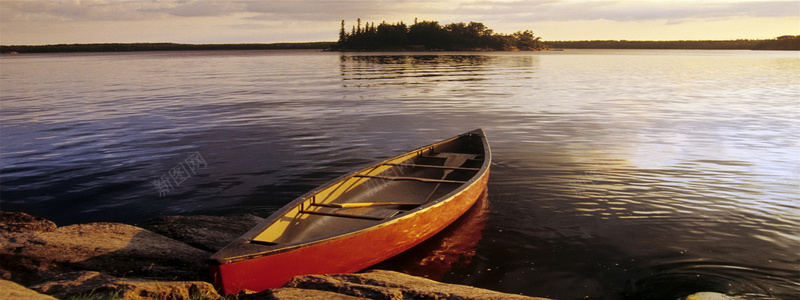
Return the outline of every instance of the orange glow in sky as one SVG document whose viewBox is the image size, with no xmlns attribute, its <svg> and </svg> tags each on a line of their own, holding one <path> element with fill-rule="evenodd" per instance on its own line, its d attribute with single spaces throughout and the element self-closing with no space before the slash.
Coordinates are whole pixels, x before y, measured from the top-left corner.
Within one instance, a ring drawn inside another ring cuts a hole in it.
<svg viewBox="0 0 800 300">
<path fill-rule="evenodd" d="M 627 0 L 530 0 L 506 1 L 497 0 L 443 1 L 336 1 L 314 0 L 280 1 L 216 1 L 94 0 L 82 1 L 30 0 L 18 1 L 0 0 L 0 44 L 40 44 L 130 42 L 223 43 L 253 43 L 333 41 L 337 39 L 341 19 L 345 20 L 349 29 L 359 17 L 365 22 L 398 22 L 413 23 L 414 19 L 438 21 L 442 24 L 473 21 L 482 22 L 500 34 L 529 29 L 545 40 L 591 40 L 618 39 L 637 40 L 766 39 L 784 35 L 800 35 L 800 0 L 783 1 L 758 0 L 740 1 L 702 0 L 689 1 Z"/>
</svg>

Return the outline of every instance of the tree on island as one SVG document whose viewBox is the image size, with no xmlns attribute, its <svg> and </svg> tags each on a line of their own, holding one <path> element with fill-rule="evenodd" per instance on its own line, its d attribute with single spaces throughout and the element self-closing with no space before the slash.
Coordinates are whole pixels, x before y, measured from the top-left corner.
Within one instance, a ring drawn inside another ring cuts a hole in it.
<svg viewBox="0 0 800 300">
<path fill-rule="evenodd" d="M 776 38 L 772 40 L 766 40 L 761 42 L 752 48 L 755 50 L 800 50 L 800 35 L 785 35 Z"/>
<path fill-rule="evenodd" d="M 520 50 L 524 51 L 539 50 L 546 48 L 539 37 L 535 37 L 531 30 L 519 31 L 510 35 L 497 34 L 480 22 L 460 23 L 453 23 L 443 26 L 436 21 L 424 21 L 408 26 L 402 22 L 389 24 L 384 21 L 376 27 L 374 23 L 368 23 L 362 28 L 360 18 L 349 34 L 345 29 L 345 21 L 342 20 L 339 36 L 339 40 L 332 49 L 336 50 L 466 50 L 479 51 L 483 50 L 512 51 Z"/>
</svg>

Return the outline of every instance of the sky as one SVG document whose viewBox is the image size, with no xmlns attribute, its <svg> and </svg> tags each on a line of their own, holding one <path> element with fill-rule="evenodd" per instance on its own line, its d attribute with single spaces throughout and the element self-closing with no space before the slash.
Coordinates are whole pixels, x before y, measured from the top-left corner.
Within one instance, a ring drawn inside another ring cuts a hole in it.
<svg viewBox="0 0 800 300">
<path fill-rule="evenodd" d="M 442 25 L 457 22 L 481 22 L 498 33 L 508 34 L 522 30 L 531 30 L 545 41 L 569 40 L 690 40 L 765 39 L 786 35 L 800 35 L 800 0 L 728 0 L 507 0 L 427 1 L 349 0 L 343 1 L 321 0 L 272 1 L 152 0 L 69 0 L 0 0 L 0 45 L 25 45 L 88 43 L 172 42 L 177 43 L 258 43 L 336 41 L 341 21 L 345 20 L 348 31 L 359 17 L 364 22 L 404 22 L 412 25 L 415 19 L 439 21 Z"/>
</svg>

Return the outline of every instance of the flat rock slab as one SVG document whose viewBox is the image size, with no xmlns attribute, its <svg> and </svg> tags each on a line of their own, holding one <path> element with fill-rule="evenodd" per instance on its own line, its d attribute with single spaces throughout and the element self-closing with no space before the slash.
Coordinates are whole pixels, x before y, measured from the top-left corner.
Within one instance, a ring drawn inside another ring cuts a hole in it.
<svg viewBox="0 0 800 300">
<path fill-rule="evenodd" d="M 41 293 L 51 295 L 62 299 L 72 297 L 92 299 L 127 299 L 136 300 L 159 299 L 172 299 L 176 300 L 203 299 L 213 300 L 221 298 L 211 283 L 199 281 L 158 281 L 139 279 L 120 278 L 92 271 L 81 271 L 79 272 L 67 273 L 57 276 L 50 281 L 31 286 L 30 288 Z"/>
<path fill-rule="evenodd" d="M 11 271 L 18 262 L 10 252 L 15 251 L 26 245 L 30 240 L 43 232 L 53 231 L 57 228 L 56 224 L 46 219 L 29 215 L 25 213 L 0 211 L 0 278 L 8 280 L 27 282 L 26 278 L 21 278 L 17 276 Z"/>
<path fill-rule="evenodd" d="M 90 223 L 60 227 L 44 232 L 4 232 L 5 241 L 0 241 L 0 258 L 2 262 L 3 276 L 13 281 L 28 284 L 63 273 L 82 270 L 97 271 L 117 276 L 155 278 L 170 280 L 202 280 L 209 276 L 206 260 L 210 253 L 139 227 L 116 223 Z"/>
<path fill-rule="evenodd" d="M 141 227 L 185 243 L 200 249 L 212 252 L 217 252 L 231 242 L 261 222 L 263 218 L 251 215 L 246 215 L 242 216 L 231 216 L 227 217 L 211 216 L 166 216 L 149 219 L 140 224 Z"/>
<path fill-rule="evenodd" d="M 355 300 L 364 299 L 366 298 L 346 295 L 334 292 L 318 290 L 313 290 L 294 288 L 279 288 L 264 291 L 260 293 L 248 295 L 244 294 L 236 296 L 236 300 L 299 300 L 314 299 L 337 300 Z"/>
<path fill-rule="evenodd" d="M 442 283 L 428 279 L 413 276 L 393 271 L 375 270 L 369 272 L 354 274 L 315 275 L 297 276 L 284 286 L 293 288 L 328 291 L 351 296 L 372 299 L 438 299 L 461 300 L 483 299 L 512 300 L 516 299 L 521 300 L 547 300 L 543 298 L 538 298 L 504 293 L 467 286 Z"/>
<path fill-rule="evenodd" d="M 54 230 L 57 226 L 53 222 L 43 218 L 29 215 L 25 213 L 17 212 L 10 212 L 0 211 L 0 232 L 45 232 Z"/>
<path fill-rule="evenodd" d="M 11 281 L 5 280 L 0 280 L 0 299 L 32 300 L 58 300 L 51 296 L 38 293 L 38 292 L 27 288 L 21 285 Z"/>
</svg>

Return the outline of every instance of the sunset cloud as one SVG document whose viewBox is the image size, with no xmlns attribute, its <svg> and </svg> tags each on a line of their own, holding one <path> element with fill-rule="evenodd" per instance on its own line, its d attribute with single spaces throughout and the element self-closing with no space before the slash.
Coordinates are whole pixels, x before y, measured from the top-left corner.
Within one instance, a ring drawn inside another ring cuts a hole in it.
<svg viewBox="0 0 800 300">
<path fill-rule="evenodd" d="M 360 16 L 367 18 L 378 15 L 396 15 L 433 14 L 455 16 L 465 15 L 474 16 L 509 16 L 531 18 L 539 20 L 591 20 L 602 19 L 620 21 L 699 18 L 752 17 L 790 17 L 800 15 L 800 1 L 615 1 L 567 0 L 535 1 L 531 0 L 511 1 L 333 1 L 308 0 L 288 1 L 210 1 L 204 0 L 170 1 L 144 0 L 133 1 L 105 0 L 73 1 L 27 0 L 23 1 L 2 1 L 0 7 L 4 21 L 76 21 L 161 19 L 166 16 L 179 17 L 192 17 L 227 16 L 243 13 L 257 14 L 262 18 L 273 16 L 290 19 L 322 21 L 339 20 L 345 17 Z"/>
<path fill-rule="evenodd" d="M 800 1 L 729 1 L 709 0 L 685 1 L 539 0 L 502 1 L 498 0 L 450 1 L 336 1 L 307 0 L 291 1 L 214 1 L 100 0 L 78 1 L 36 0 L 13 1 L 1 0 L 0 7 L 0 42 L 5 44 L 16 43 L 29 43 L 66 42 L 69 37 L 76 42 L 91 42 L 92 28 L 103 24 L 106 28 L 96 30 L 105 39 L 112 38 L 111 27 L 119 30 L 116 41 L 126 42 L 147 37 L 146 29 L 151 32 L 152 24 L 160 25 L 164 32 L 152 33 L 153 40 L 167 39 L 178 42 L 207 42 L 227 36 L 241 38 L 241 42 L 274 42 L 287 36 L 294 41 L 335 40 L 339 21 L 343 19 L 352 25 L 357 17 L 367 22 L 395 21 L 413 22 L 414 17 L 423 20 L 437 20 L 443 23 L 481 21 L 500 32 L 527 29 L 536 26 L 580 24 L 584 26 L 589 22 L 612 25 L 616 36 L 627 26 L 631 31 L 644 24 L 666 26 L 685 23 L 698 25 L 704 22 L 754 24 L 758 20 L 783 27 L 770 30 L 764 29 L 762 39 L 780 30 L 785 34 L 800 34 Z M 81 32 L 58 32 L 60 27 L 77 30 Z M 609 37 L 595 36 L 600 39 Z"/>
</svg>

